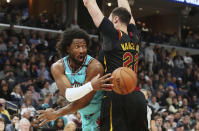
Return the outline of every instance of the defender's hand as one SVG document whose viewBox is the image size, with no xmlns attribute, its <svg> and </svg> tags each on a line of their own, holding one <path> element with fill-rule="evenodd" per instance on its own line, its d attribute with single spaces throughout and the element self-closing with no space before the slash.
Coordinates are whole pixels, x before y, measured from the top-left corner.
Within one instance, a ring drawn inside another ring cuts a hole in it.
<svg viewBox="0 0 199 131">
<path fill-rule="evenodd" d="M 110 73 L 105 75 L 101 77 L 100 78 L 100 74 L 99 74 L 96 76 L 91 80 L 91 84 L 93 88 L 93 90 L 99 90 L 112 91 L 113 84 L 107 84 L 107 82 L 109 82 L 114 78 L 110 75 L 112 74 Z"/>
<path fill-rule="evenodd" d="M 37 112 L 40 114 L 38 118 L 41 122 L 39 125 L 39 126 L 43 126 L 45 124 L 50 121 L 56 120 L 58 117 L 55 110 L 51 108 L 45 110 L 41 110 Z"/>
</svg>

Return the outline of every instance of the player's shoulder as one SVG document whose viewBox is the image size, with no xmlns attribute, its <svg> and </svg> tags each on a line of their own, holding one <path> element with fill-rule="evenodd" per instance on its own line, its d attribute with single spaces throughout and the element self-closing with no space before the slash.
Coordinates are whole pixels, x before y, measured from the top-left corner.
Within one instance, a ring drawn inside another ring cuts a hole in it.
<svg viewBox="0 0 199 131">
<path fill-rule="evenodd" d="M 88 66 L 88 70 L 92 69 L 93 70 L 103 70 L 103 66 L 97 59 L 93 58 L 93 59 L 89 65 Z"/>
<path fill-rule="evenodd" d="M 94 57 L 93 59 L 89 65 L 90 66 L 94 66 L 99 67 L 103 65 L 96 59 Z"/>
<path fill-rule="evenodd" d="M 64 71 L 63 62 L 61 58 L 60 60 L 59 60 L 51 65 L 51 71 Z"/>
</svg>

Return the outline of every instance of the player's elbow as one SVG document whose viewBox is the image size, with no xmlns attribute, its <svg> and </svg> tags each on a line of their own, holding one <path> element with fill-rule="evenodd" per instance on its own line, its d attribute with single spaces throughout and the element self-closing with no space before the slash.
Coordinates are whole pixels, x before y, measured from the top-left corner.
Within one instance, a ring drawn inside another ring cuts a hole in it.
<svg viewBox="0 0 199 131">
<path fill-rule="evenodd" d="M 90 1 L 91 0 L 83 0 L 84 5 L 87 7 L 89 5 Z"/>
</svg>

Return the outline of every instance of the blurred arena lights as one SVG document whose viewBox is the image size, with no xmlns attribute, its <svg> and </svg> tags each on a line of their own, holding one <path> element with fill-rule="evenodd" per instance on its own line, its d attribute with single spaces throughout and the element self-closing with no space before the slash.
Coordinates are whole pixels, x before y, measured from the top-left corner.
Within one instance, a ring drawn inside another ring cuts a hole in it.
<svg viewBox="0 0 199 131">
<path fill-rule="evenodd" d="M 107 4 L 109 7 L 113 5 L 111 4 L 113 3 L 109 2 Z"/>
<path fill-rule="evenodd" d="M 144 8 L 139 8 L 139 11 L 142 11 L 143 9 Z"/>
<path fill-rule="evenodd" d="M 10 3 L 12 1 L 10 0 L 6 0 L 7 3 Z"/>
</svg>

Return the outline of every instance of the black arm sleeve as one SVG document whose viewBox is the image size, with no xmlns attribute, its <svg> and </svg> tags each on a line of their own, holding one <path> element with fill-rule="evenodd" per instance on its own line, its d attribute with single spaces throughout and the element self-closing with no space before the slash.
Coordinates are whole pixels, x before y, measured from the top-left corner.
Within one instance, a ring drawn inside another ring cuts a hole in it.
<svg viewBox="0 0 199 131">
<path fill-rule="evenodd" d="M 133 32 L 137 30 L 136 26 L 133 24 L 129 24 L 127 27 L 128 32 Z"/>
<path fill-rule="evenodd" d="M 108 37 L 114 40 L 119 40 L 119 34 L 118 30 L 115 29 L 113 23 L 107 18 L 105 16 L 101 23 L 99 27 L 100 32 L 102 32 L 102 34 L 106 37 Z"/>
<path fill-rule="evenodd" d="M 127 28 L 127 30 L 129 34 L 132 38 L 134 42 L 139 43 L 141 39 L 140 38 L 140 32 L 139 32 L 134 24 L 129 24 Z"/>
<path fill-rule="evenodd" d="M 103 50 L 105 51 L 109 51 L 113 49 L 115 44 L 119 39 L 120 33 L 121 32 L 115 29 L 113 23 L 107 18 L 105 16 L 99 27 L 99 29 L 103 36 Z"/>
</svg>

